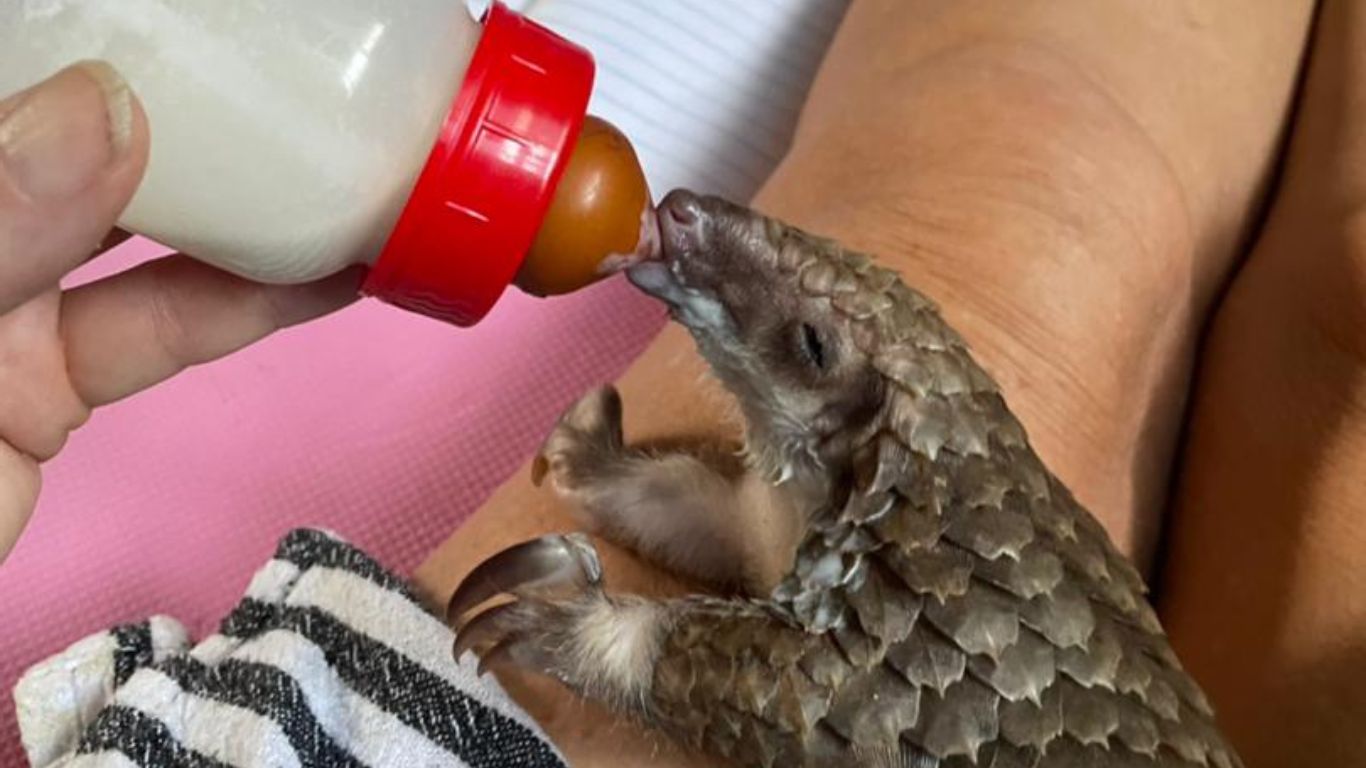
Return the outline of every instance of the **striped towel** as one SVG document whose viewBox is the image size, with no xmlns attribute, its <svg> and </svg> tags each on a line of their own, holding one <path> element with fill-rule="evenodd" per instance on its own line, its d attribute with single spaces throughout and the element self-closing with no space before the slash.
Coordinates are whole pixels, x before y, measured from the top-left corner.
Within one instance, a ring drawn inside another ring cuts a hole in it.
<svg viewBox="0 0 1366 768">
<path fill-rule="evenodd" d="M 216 633 L 190 649 L 185 629 L 173 619 L 159 616 L 88 637 L 29 670 L 14 689 L 25 749 L 34 768 L 126 768 L 130 766 L 181 766 L 209 768 L 228 766 L 444 766 L 478 768 L 547 768 L 566 765 L 539 729 L 490 678 L 479 678 L 470 654 L 458 665 L 451 657 L 451 630 L 419 604 L 406 583 L 345 542 L 320 530 L 302 529 L 287 534 L 271 560 L 256 573 L 243 598 Z"/>
</svg>

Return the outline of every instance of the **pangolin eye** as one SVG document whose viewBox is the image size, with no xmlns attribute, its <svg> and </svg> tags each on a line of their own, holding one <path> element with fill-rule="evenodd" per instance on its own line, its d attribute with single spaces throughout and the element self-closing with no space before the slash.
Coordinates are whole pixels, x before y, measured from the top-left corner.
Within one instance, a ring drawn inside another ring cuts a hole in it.
<svg viewBox="0 0 1366 768">
<path fill-rule="evenodd" d="M 805 360 L 816 368 L 822 371 L 826 369 L 828 361 L 827 351 L 817 328 L 808 323 L 801 323 L 799 327 L 798 339 L 801 352 Z"/>
</svg>

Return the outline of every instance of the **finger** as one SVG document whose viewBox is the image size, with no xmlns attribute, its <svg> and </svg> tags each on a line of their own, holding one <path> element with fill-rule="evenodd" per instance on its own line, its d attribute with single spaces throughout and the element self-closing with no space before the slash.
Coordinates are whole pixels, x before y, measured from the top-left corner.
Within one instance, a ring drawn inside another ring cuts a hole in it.
<svg viewBox="0 0 1366 768">
<path fill-rule="evenodd" d="M 120 76 L 107 63 L 87 62 L 71 67 L 0 103 L 0 314 L 56 283 L 65 273 L 89 257 L 101 243 L 129 201 L 144 171 L 148 153 L 148 132 L 145 113 Z"/>
<path fill-rule="evenodd" d="M 65 357 L 58 334 L 61 300 L 59 291 L 53 288 L 0 317 L 0 439 L 39 462 L 47 461 L 60 451 L 71 432 L 88 420 L 90 409 L 70 387 Z"/>
<path fill-rule="evenodd" d="M 36 461 L 0 440 L 0 565 L 4 561 L 27 522 L 34 507 L 40 484 L 40 475 Z"/>
<path fill-rule="evenodd" d="M 265 285 L 246 280 L 181 256 L 170 256 L 64 293 L 60 324 L 72 387 L 91 408 L 114 401 L 166 379 L 187 367 L 226 355 L 279 329 L 324 315 L 357 299 L 360 270 L 348 270 L 315 283 L 296 286 Z"/>
</svg>

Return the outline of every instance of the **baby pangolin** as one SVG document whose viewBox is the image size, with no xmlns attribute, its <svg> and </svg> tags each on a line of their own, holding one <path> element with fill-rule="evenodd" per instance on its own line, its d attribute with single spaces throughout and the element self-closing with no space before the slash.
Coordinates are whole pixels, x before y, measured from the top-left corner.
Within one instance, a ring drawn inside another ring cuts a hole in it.
<svg viewBox="0 0 1366 768">
<path fill-rule="evenodd" d="M 601 533 L 676 571 L 746 592 L 735 598 L 697 596 L 662 601 L 606 594 L 596 553 L 584 535 L 549 536 L 506 550 L 480 565 L 453 595 L 448 615 L 457 628 L 456 655 L 474 649 L 485 664 L 510 663 L 550 674 L 581 694 L 663 730 L 675 739 L 748 766 L 1021 766 L 1237 766 L 1239 760 L 1216 728 L 1209 704 L 1170 649 L 1138 575 L 1096 521 L 1043 465 L 994 384 L 929 300 L 862 255 L 722 200 L 677 190 L 659 206 L 664 258 L 632 268 L 631 281 L 668 305 L 673 319 L 687 327 L 720 382 L 733 394 L 746 422 L 746 463 L 739 471 L 686 452 L 650 452 L 622 444 L 620 402 L 610 388 L 594 392 L 572 407 L 548 439 L 537 466 Z M 474 611 L 497 594 L 516 599 Z"/>
</svg>

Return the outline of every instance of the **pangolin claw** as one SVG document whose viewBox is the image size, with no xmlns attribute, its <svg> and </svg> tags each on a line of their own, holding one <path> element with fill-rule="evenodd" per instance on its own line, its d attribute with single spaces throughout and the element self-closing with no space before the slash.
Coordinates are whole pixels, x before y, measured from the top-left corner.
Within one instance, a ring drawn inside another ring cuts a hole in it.
<svg viewBox="0 0 1366 768">
<path fill-rule="evenodd" d="M 520 597 L 557 591 L 569 586 L 581 590 L 602 585 L 602 571 L 600 561 L 589 539 L 582 533 L 549 535 L 515 545 L 494 555 L 476 567 L 459 585 L 450 599 L 446 613 L 447 622 L 460 632 L 463 626 L 462 620 L 473 609 L 494 597 L 507 594 Z"/>
<path fill-rule="evenodd" d="M 515 602 L 496 606 L 476 614 L 459 628 L 453 647 L 453 655 L 458 658 L 471 649 L 482 658 L 508 637 L 503 628 L 499 617 L 506 617 L 516 606 Z"/>
<path fill-rule="evenodd" d="M 516 545 L 494 555 L 476 567 L 457 588 L 447 607 L 447 619 L 457 633 L 451 651 L 457 660 L 470 650 L 479 657 L 478 674 L 505 663 L 557 676 L 555 651 L 573 631 L 573 606 L 603 599 L 601 564 L 590 540 L 581 533 L 550 535 Z M 513 599 L 484 608 L 487 601 L 501 596 Z"/>
</svg>

